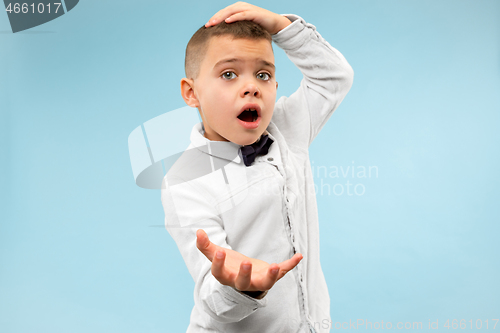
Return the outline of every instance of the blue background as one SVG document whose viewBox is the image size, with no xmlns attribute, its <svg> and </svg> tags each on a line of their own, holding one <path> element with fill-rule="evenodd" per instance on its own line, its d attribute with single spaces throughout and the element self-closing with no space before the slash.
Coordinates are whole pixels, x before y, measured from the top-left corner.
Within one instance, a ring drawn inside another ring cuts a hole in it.
<svg viewBox="0 0 500 333">
<path fill-rule="evenodd" d="M 179 83 L 183 75 L 184 47 L 192 34 L 229 1 L 183 1 L 81 1 L 72 11 L 49 23 L 12 35 L 6 12 L 0 14 L 0 174 L 0 332 L 183 332 L 187 327 L 193 302 L 193 283 L 174 242 L 162 226 L 164 217 L 159 190 L 144 190 L 134 184 L 126 141 L 133 128 L 158 115 L 185 105 L 180 95 Z M 499 177 L 500 73 L 500 1 L 395 1 L 290 1 L 257 1 L 252 3 L 278 13 L 295 13 L 316 26 L 323 37 L 346 57 L 356 73 L 352 89 L 310 148 L 314 168 L 376 166 L 379 173 L 368 178 L 316 175 L 317 185 L 363 184 L 364 195 L 338 194 L 318 191 L 321 238 L 321 258 L 331 297 L 331 311 L 333 323 L 361 319 L 373 322 L 422 322 L 426 331 L 429 321 L 439 320 L 439 331 L 450 331 L 443 327 L 447 319 L 470 320 L 489 320 L 489 332 L 500 315 Z M 276 46 L 278 96 L 291 94 L 298 86 L 302 75 Z"/>
</svg>

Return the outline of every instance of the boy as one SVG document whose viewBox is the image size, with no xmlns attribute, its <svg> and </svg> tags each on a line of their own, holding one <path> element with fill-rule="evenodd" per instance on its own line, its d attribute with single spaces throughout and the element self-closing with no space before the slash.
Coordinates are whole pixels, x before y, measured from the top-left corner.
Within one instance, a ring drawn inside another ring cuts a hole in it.
<svg viewBox="0 0 500 333">
<path fill-rule="evenodd" d="M 166 216 L 166 228 L 176 242 L 195 283 L 195 301 L 188 332 L 327 332 L 331 326 L 328 291 L 319 260 L 319 233 L 316 200 L 307 148 L 351 88 L 353 73 L 345 58 L 316 32 L 314 27 L 295 15 L 282 16 L 246 3 L 239 2 L 221 10 L 193 35 L 186 49 L 186 78 L 181 80 L 181 92 L 186 104 L 198 108 L 202 122 L 194 127 L 191 134 L 191 144 L 166 175 L 162 187 L 162 202 Z M 277 86 L 271 40 L 281 47 L 304 75 L 299 89 L 288 98 L 282 97 L 275 103 Z"/>
</svg>

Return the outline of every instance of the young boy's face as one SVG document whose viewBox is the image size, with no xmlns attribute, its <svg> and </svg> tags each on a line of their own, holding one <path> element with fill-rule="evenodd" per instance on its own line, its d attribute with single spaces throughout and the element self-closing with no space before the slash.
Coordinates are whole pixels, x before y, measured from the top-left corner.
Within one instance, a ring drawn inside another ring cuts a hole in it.
<svg viewBox="0 0 500 333">
<path fill-rule="evenodd" d="M 276 98 L 277 84 L 275 78 L 274 57 L 271 44 L 268 40 L 233 39 L 229 36 L 218 36 L 211 39 L 204 59 L 201 64 L 198 77 L 192 81 L 193 95 L 195 96 L 193 106 L 197 106 L 200 111 L 205 130 L 205 137 L 214 141 L 230 141 L 240 145 L 249 145 L 256 141 L 265 131 L 272 117 Z"/>
</svg>

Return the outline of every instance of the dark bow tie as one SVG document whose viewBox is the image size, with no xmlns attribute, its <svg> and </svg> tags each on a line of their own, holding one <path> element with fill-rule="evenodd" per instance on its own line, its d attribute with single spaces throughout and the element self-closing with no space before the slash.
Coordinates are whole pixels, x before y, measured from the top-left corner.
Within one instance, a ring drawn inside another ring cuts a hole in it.
<svg viewBox="0 0 500 333">
<path fill-rule="evenodd" d="M 259 141 L 247 146 L 240 147 L 244 163 L 247 167 L 251 165 L 254 161 L 257 156 L 263 155 L 267 154 L 270 146 L 274 141 L 266 134 L 261 137 Z"/>
</svg>

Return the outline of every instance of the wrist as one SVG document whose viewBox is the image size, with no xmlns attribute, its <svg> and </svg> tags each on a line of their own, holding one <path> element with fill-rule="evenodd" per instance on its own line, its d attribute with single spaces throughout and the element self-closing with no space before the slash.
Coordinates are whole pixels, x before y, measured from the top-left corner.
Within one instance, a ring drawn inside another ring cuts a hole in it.
<svg viewBox="0 0 500 333">
<path fill-rule="evenodd" d="M 280 17 L 280 19 L 275 31 L 275 32 L 271 34 L 273 35 L 278 33 L 292 23 L 292 21 L 285 16 L 279 15 Z"/>
</svg>

